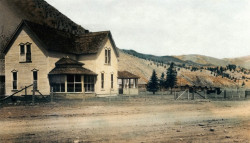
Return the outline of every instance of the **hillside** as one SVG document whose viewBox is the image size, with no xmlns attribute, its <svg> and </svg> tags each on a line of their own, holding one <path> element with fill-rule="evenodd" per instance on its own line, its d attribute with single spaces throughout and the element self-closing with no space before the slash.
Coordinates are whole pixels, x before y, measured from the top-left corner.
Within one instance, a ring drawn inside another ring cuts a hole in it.
<svg viewBox="0 0 250 143">
<path fill-rule="evenodd" d="M 177 58 L 184 61 L 191 61 L 199 64 L 206 65 L 224 66 L 228 65 L 229 63 L 229 61 L 223 59 L 219 59 L 207 56 L 199 55 L 191 54 L 193 55 L 188 55 L 174 56 Z"/>
<path fill-rule="evenodd" d="M 6 43 L 21 21 L 23 19 L 24 19 L 41 24 L 43 24 L 62 30 L 70 32 L 75 34 L 84 33 L 85 29 L 80 26 L 72 21 L 67 17 L 61 13 L 56 9 L 45 1 L 43 0 L 0 0 L 0 51 L 2 51 L 3 47 Z M 0 54 L 0 58 L 4 58 L 2 54 Z"/>
<path fill-rule="evenodd" d="M 235 88 L 240 85 L 241 86 L 243 82 L 243 80 L 246 85 L 245 88 L 246 88 L 250 87 L 250 81 L 247 80 L 249 79 L 241 79 L 239 82 L 231 79 L 220 76 L 212 72 L 205 69 L 194 71 L 190 71 L 192 70 L 180 67 L 176 67 L 178 75 L 177 77 L 178 79 L 177 81 L 178 85 L 186 85 L 207 86 L 213 86 L 227 88 Z M 119 70 L 126 70 L 135 74 L 141 77 L 141 78 L 138 83 L 147 83 L 152 73 L 153 69 L 155 69 L 157 74 L 159 78 L 162 73 L 166 73 L 167 68 L 170 67 L 166 64 L 163 64 L 163 66 L 159 63 L 148 60 L 142 59 L 126 53 L 124 51 L 120 50 L 119 65 Z M 237 78 L 241 78 L 242 76 L 249 77 L 249 76 L 244 74 L 240 72 L 232 72 L 228 70 L 226 73 L 230 74 L 231 77 Z"/>
<path fill-rule="evenodd" d="M 161 63 L 170 64 L 171 62 L 175 62 L 173 63 L 181 65 L 183 64 L 192 65 L 199 65 L 201 64 L 190 61 L 184 61 L 181 59 L 177 58 L 173 56 L 158 56 L 147 54 L 145 54 L 139 53 L 133 50 L 127 50 L 123 49 L 120 51 L 124 51 L 123 52 L 134 56 L 142 59 L 145 59 Z"/>
<path fill-rule="evenodd" d="M 223 59 L 229 61 L 231 63 L 239 66 L 244 67 L 248 69 L 250 69 L 250 56 L 244 56 L 246 57 L 233 58 Z"/>
</svg>

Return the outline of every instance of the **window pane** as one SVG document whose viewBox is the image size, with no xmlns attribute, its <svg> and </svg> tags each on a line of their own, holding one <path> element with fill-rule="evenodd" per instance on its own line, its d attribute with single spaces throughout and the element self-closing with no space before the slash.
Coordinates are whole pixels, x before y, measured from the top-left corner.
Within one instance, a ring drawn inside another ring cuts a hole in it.
<svg viewBox="0 0 250 143">
<path fill-rule="evenodd" d="M 17 80 L 17 72 L 13 72 L 13 80 Z"/>
<path fill-rule="evenodd" d="M 75 84 L 75 92 L 82 92 L 82 84 Z"/>
<path fill-rule="evenodd" d="M 37 80 L 37 71 L 33 71 L 33 80 Z"/>
<path fill-rule="evenodd" d="M 61 92 L 65 92 L 65 83 L 61 83 Z"/>
<path fill-rule="evenodd" d="M 31 53 L 31 45 L 26 45 L 27 49 L 27 53 Z"/>
<path fill-rule="evenodd" d="M 69 84 L 68 82 L 67 87 L 67 92 L 74 92 L 74 84 Z"/>
<path fill-rule="evenodd" d="M 104 73 L 102 73 L 101 76 L 101 88 L 104 88 Z"/>
<path fill-rule="evenodd" d="M 84 86 L 85 92 L 94 92 L 94 76 L 84 76 Z"/>
<path fill-rule="evenodd" d="M 67 82 L 74 82 L 74 75 L 67 75 Z"/>
<path fill-rule="evenodd" d="M 25 50 L 24 45 L 20 45 L 20 53 L 21 55 L 25 54 Z"/>
<path fill-rule="evenodd" d="M 113 88 L 113 74 L 111 74 L 111 88 Z"/>
<path fill-rule="evenodd" d="M 53 84 L 52 88 L 53 86 L 53 92 L 60 92 L 60 84 Z"/>
<path fill-rule="evenodd" d="M 17 89 L 17 81 L 13 81 L 13 89 Z"/>
<path fill-rule="evenodd" d="M 75 82 L 81 82 L 81 75 L 75 75 Z"/>
<path fill-rule="evenodd" d="M 110 65 L 111 61 L 111 50 L 108 50 L 108 62 Z"/>
<path fill-rule="evenodd" d="M 31 61 L 31 53 L 26 53 L 26 61 Z"/>
<path fill-rule="evenodd" d="M 105 62 L 106 64 L 108 59 L 107 58 L 107 50 L 105 48 Z"/>
</svg>

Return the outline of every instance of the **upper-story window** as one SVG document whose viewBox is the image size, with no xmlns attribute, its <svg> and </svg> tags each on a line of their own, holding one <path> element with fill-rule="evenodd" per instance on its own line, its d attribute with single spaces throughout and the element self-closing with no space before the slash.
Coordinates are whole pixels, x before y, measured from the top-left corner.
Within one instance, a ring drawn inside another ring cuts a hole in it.
<svg viewBox="0 0 250 143">
<path fill-rule="evenodd" d="M 105 64 L 111 64 L 111 49 L 105 49 Z"/>
<path fill-rule="evenodd" d="M 31 43 L 29 43 L 27 42 L 26 44 L 22 43 L 18 46 L 20 46 L 20 62 L 31 62 Z"/>
</svg>

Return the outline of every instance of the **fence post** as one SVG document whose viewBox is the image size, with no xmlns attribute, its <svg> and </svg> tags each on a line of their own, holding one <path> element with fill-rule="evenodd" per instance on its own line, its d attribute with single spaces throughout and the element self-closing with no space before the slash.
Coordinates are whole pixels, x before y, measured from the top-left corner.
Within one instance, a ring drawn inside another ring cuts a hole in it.
<svg viewBox="0 0 250 143">
<path fill-rule="evenodd" d="M 188 90 L 188 101 L 189 99 L 189 88 Z"/>
<path fill-rule="evenodd" d="M 195 88 L 193 88 L 192 96 L 192 100 L 194 100 L 194 98 Z"/>
<path fill-rule="evenodd" d="M 35 86 L 36 82 L 33 82 L 33 88 L 32 101 L 32 105 L 34 105 L 35 99 L 35 94 L 36 84 Z"/>
<path fill-rule="evenodd" d="M 206 89 L 204 90 L 205 98 L 206 100 L 207 98 Z"/>
<path fill-rule="evenodd" d="M 175 88 L 174 90 L 174 99 L 176 100 L 177 99 L 176 94 Z"/>
<path fill-rule="evenodd" d="M 245 98 L 247 98 L 247 90 L 245 90 Z"/>
<path fill-rule="evenodd" d="M 234 96 L 233 91 L 232 89 L 231 94 L 232 100 Z"/>
<path fill-rule="evenodd" d="M 50 96 L 51 102 L 53 102 L 53 87 L 51 87 L 51 94 L 50 92 L 51 96 L 50 94 L 51 98 Z"/>
<path fill-rule="evenodd" d="M 224 99 L 226 99 L 226 90 L 224 90 Z"/>
<path fill-rule="evenodd" d="M 25 86 L 25 96 L 27 96 L 27 86 Z"/>
</svg>

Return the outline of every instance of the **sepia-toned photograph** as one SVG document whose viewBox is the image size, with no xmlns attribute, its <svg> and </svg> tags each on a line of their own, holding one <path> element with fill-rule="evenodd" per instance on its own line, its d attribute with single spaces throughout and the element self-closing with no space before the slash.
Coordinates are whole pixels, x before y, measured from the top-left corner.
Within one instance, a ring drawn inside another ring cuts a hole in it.
<svg viewBox="0 0 250 143">
<path fill-rule="evenodd" d="M 250 1 L 246 0 L 0 0 L 0 143 L 250 143 Z"/>
</svg>

